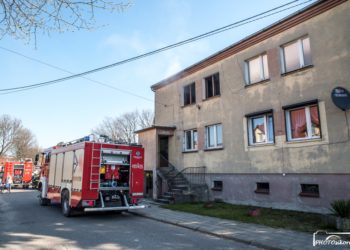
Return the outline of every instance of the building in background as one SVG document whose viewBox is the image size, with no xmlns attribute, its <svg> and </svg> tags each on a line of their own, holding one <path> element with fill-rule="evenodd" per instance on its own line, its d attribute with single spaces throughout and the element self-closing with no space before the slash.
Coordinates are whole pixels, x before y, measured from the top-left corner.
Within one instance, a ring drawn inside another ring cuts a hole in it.
<svg viewBox="0 0 350 250">
<path fill-rule="evenodd" d="M 229 203 L 255 205 L 316 212 L 329 212 L 329 204 L 335 199 L 350 199 L 350 111 L 337 108 L 332 101 L 331 92 L 339 86 L 350 90 L 350 34 L 349 30 L 350 16 L 350 2 L 345 0 L 323 1 L 321 0 L 290 16 L 258 32 L 156 84 L 151 87 L 155 94 L 155 126 L 138 132 L 140 143 L 145 146 L 145 169 L 153 170 L 153 194 L 155 198 L 160 196 L 170 187 L 164 184 L 167 178 L 161 168 L 175 167 L 180 172 L 188 168 L 196 168 L 205 167 L 205 181 L 208 187 L 208 195 L 210 199 L 219 199 Z"/>
</svg>

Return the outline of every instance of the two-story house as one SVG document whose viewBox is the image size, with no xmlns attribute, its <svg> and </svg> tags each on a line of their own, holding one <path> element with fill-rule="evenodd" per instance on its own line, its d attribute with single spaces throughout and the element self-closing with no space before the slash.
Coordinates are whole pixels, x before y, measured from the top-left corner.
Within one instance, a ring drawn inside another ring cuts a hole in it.
<svg viewBox="0 0 350 250">
<path fill-rule="evenodd" d="M 170 77 L 150 86 L 155 93 L 155 126 L 138 132 L 140 142 L 145 146 L 146 158 L 145 168 L 149 170 L 161 167 L 163 157 L 180 170 L 189 167 L 195 168 L 205 166 L 210 198 L 237 204 L 244 204 L 320 212 L 328 212 L 329 204 L 335 199 L 350 199 L 350 111 L 337 108 L 332 101 L 331 94 L 335 87 L 341 87 L 350 90 L 350 14 L 350 2 L 345 0 L 325 1 L 321 0 L 216 53 Z M 154 190 L 154 196 L 159 195 L 159 190 Z"/>
</svg>

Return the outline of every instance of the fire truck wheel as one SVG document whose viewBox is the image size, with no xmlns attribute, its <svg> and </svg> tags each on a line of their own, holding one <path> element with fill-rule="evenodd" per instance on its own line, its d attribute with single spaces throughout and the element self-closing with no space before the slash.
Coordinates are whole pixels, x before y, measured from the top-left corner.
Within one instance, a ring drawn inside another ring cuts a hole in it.
<svg viewBox="0 0 350 250">
<path fill-rule="evenodd" d="M 66 191 L 65 190 L 62 194 L 62 199 L 61 203 L 62 207 L 62 212 L 64 216 L 69 217 L 71 216 L 72 212 L 72 210 L 69 204 L 69 193 Z"/>
<path fill-rule="evenodd" d="M 38 198 L 39 196 L 39 202 L 40 206 L 46 206 L 50 204 L 51 200 L 46 198 L 42 198 L 42 190 L 41 185 L 39 190 L 40 192 Z"/>
<path fill-rule="evenodd" d="M 39 204 L 42 206 L 46 206 L 50 204 L 50 200 L 45 198 L 42 198 L 41 195 L 41 193 L 39 199 Z"/>
</svg>

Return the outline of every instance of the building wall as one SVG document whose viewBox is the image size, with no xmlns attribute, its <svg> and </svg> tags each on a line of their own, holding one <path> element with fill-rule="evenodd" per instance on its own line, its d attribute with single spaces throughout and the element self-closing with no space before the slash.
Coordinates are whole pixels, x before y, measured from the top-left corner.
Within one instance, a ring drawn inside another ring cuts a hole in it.
<svg viewBox="0 0 350 250">
<path fill-rule="evenodd" d="M 140 144 L 144 147 L 145 153 L 144 152 L 145 157 L 144 162 L 144 170 L 147 171 L 152 171 L 157 165 L 157 143 L 155 143 L 156 135 L 156 131 L 157 130 L 153 129 L 152 130 L 148 130 L 140 133 L 138 133 L 139 143 Z"/>
<path fill-rule="evenodd" d="M 311 211 L 321 213 L 330 213 L 329 205 L 333 200 L 344 199 L 344 190 L 350 190 L 349 176 L 332 174 L 323 175 L 311 174 L 287 174 L 284 176 L 280 174 L 253 174 L 241 174 L 237 175 L 225 174 L 210 174 L 207 177 L 209 183 L 215 180 L 219 180 L 223 181 L 223 191 L 211 191 L 211 199 L 216 200 L 224 200 L 227 202 L 256 206 L 271 207 L 292 210 Z M 299 183 L 321 183 L 320 188 L 320 198 L 300 196 L 301 189 Z M 256 193 L 256 182 L 270 182 L 270 194 Z"/>
<path fill-rule="evenodd" d="M 175 136 L 170 139 L 169 153 L 171 162 L 179 168 L 202 166 L 206 166 L 209 174 L 223 174 L 234 183 L 241 174 L 252 174 L 258 176 L 276 173 L 295 176 L 286 182 L 278 178 L 273 178 L 277 186 L 288 189 L 288 183 L 298 186 L 305 174 L 315 174 L 314 182 L 319 184 L 321 190 L 329 192 L 327 176 L 333 181 L 345 179 L 340 174 L 349 178 L 350 174 L 349 164 L 350 160 L 349 126 L 346 117 L 350 118 L 349 110 L 345 113 L 333 105 L 330 95 L 333 87 L 340 86 L 350 89 L 350 73 L 349 69 L 350 59 L 350 33 L 348 27 L 350 20 L 350 3 L 346 2 L 334 8 L 288 30 L 203 69 L 156 90 L 154 99 L 159 103 L 166 103 L 166 106 L 156 104 L 155 115 L 155 123 L 165 126 L 176 126 Z M 312 100 L 318 99 L 318 104 L 322 135 L 321 139 L 298 142 L 290 142 L 286 141 L 285 116 L 283 106 Z M 308 36 L 310 40 L 312 62 L 313 66 L 290 74 L 281 75 L 280 56 L 280 46 L 303 36 Z M 275 144 L 267 146 L 248 146 L 246 114 L 273 108 Z M 270 77 L 269 81 L 246 87 L 244 81 L 244 61 L 263 52 L 267 52 Z M 222 122 L 223 128 L 223 150 L 204 151 L 204 140 L 205 126 Z M 221 96 L 202 100 L 202 79 L 217 72 L 220 74 Z M 198 129 L 198 151 L 190 153 L 183 153 L 183 131 L 194 128 Z M 182 107 L 182 87 L 192 82 L 196 83 L 196 104 Z M 223 190 L 222 195 L 225 200 L 236 201 L 252 200 L 248 192 L 240 198 L 234 195 L 231 191 Z M 339 190 L 339 197 L 349 197 L 349 187 Z M 304 205 L 316 209 L 317 202 Z M 328 197 L 323 204 L 329 201 Z M 320 176 L 316 174 L 329 174 Z"/>
</svg>

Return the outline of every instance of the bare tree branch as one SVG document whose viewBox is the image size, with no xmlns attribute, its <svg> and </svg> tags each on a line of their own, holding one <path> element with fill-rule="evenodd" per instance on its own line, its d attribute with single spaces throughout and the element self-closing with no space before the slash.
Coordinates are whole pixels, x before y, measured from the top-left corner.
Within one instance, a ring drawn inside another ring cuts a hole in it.
<svg viewBox="0 0 350 250">
<path fill-rule="evenodd" d="M 128 143 L 136 143 L 136 135 L 134 132 L 139 129 L 150 127 L 153 123 L 153 118 L 154 116 L 152 111 L 148 110 L 143 110 L 140 112 L 136 110 L 134 111 L 125 113 L 118 117 L 114 118 L 109 117 L 105 118 L 101 124 L 96 128 L 92 130 L 93 133 L 105 135 L 113 140 L 118 141 L 122 141 Z"/>
<path fill-rule="evenodd" d="M 2 115 L 0 118 L 0 157 L 3 156 L 10 151 L 13 147 L 15 138 L 18 133 L 22 128 L 22 124 L 20 120 L 16 119 L 12 119 L 9 115 Z"/>
<path fill-rule="evenodd" d="M 21 128 L 17 133 L 14 139 L 13 146 L 13 152 L 16 157 L 18 160 L 20 159 L 24 160 L 26 158 L 33 158 L 34 156 L 38 151 L 38 146 L 35 137 L 32 132 L 28 129 L 24 128 Z"/>
<path fill-rule="evenodd" d="M 143 111 L 139 112 L 138 123 L 140 124 L 138 124 L 140 128 L 141 129 L 145 128 L 150 127 L 154 124 L 154 113 L 150 110 L 141 110 Z"/>
<path fill-rule="evenodd" d="M 52 32 L 58 32 L 71 31 L 83 29 L 92 29 L 95 25 L 95 12 L 99 11 L 120 12 L 124 11 L 131 6 L 131 0 L 126 0 L 123 2 L 117 2 L 102 0 L 88 0 L 84 1 L 64 0 L 0 0 L 0 37 L 3 37 L 7 35 L 22 39 L 29 39 L 36 36 L 38 31 L 48 34 Z"/>
</svg>

